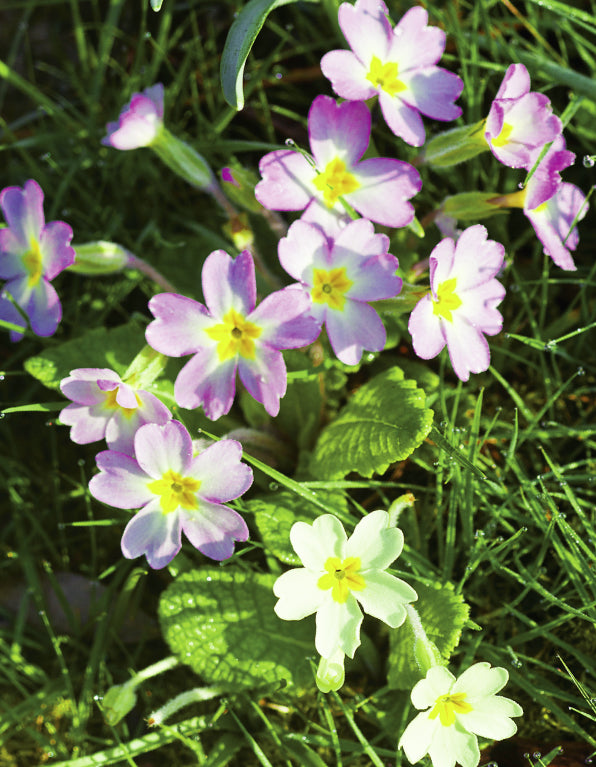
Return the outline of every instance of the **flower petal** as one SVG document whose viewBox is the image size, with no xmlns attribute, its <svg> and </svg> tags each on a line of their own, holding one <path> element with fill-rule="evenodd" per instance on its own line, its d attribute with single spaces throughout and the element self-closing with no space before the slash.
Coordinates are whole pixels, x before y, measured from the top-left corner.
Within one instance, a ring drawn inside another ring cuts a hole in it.
<svg viewBox="0 0 596 767">
<path fill-rule="evenodd" d="M 351 171 L 361 185 L 358 189 L 345 195 L 345 199 L 364 217 L 381 224 L 394 227 L 407 226 L 414 218 L 414 207 L 407 201 L 420 190 L 422 183 L 418 171 L 409 163 L 389 158 L 376 157 L 364 160 Z"/>
<path fill-rule="evenodd" d="M 345 557 L 356 556 L 360 558 L 362 569 L 377 569 L 384 570 L 402 553 L 404 538 L 402 531 L 395 527 L 388 527 L 389 514 L 383 510 L 376 510 L 369 513 L 359 521 L 345 546 Z"/>
<path fill-rule="evenodd" d="M 367 78 L 367 70 L 352 51 L 340 50 L 334 50 L 325 54 L 322 58 L 320 64 L 324 76 L 330 80 L 332 87 L 336 94 L 342 98 L 355 101 L 360 100 L 364 101 L 375 96 L 378 91 Z"/>
<path fill-rule="evenodd" d="M 357 365 L 361 359 L 363 350 L 372 351 L 383 351 L 386 340 L 386 332 L 382 321 L 376 311 L 367 304 L 359 301 L 354 301 L 348 298 L 344 304 L 342 310 L 327 310 L 325 323 L 330 343 L 339 360 L 348 365 Z"/>
<path fill-rule="evenodd" d="M 216 420 L 229 411 L 233 403 L 235 392 L 235 381 L 237 361 L 235 357 L 220 363 L 215 347 L 200 349 L 186 364 L 177 376 L 174 389 L 176 402 L 183 408 L 193 409 L 203 405 L 206 416 L 212 420 Z"/>
<path fill-rule="evenodd" d="M 187 474 L 190 467 L 193 452 L 191 438 L 187 430 L 179 421 L 171 420 L 163 425 L 155 424 L 147 424 L 139 428 L 134 438 L 135 456 L 142 470 L 151 478 L 160 479 L 170 470 L 183 475 Z"/>
<path fill-rule="evenodd" d="M 255 356 L 252 360 L 239 357 L 238 364 L 238 371 L 240 379 L 252 397 L 263 404 L 268 414 L 274 417 L 279 413 L 280 399 L 285 395 L 287 384 L 287 374 L 284 360 L 280 351 L 264 345 L 255 349 Z"/>
<path fill-rule="evenodd" d="M 205 301 L 210 313 L 218 319 L 222 318 L 229 310 L 233 308 L 244 316 L 252 312 L 256 302 L 256 282 L 253 258 L 249 251 L 243 251 L 234 259 L 223 250 L 216 250 L 208 255 L 202 268 L 202 284 Z"/>
<path fill-rule="evenodd" d="M 455 681 L 454 675 L 446 668 L 442 666 L 433 666 L 427 673 L 425 678 L 417 682 L 411 692 L 411 699 L 414 706 L 419 709 L 425 709 L 433 706 L 437 699 L 441 696 L 449 693 Z"/>
<path fill-rule="evenodd" d="M 426 137 L 424 125 L 419 110 L 399 96 L 394 96 L 384 91 L 380 92 L 379 101 L 384 119 L 392 132 L 412 146 L 423 146 Z"/>
<path fill-rule="evenodd" d="M 441 318 L 441 325 L 446 338 L 450 359 L 456 375 L 463 381 L 468 381 L 470 373 L 479 373 L 487 370 L 490 364 L 490 352 L 488 344 L 481 332 L 455 310 L 452 323 Z"/>
<path fill-rule="evenodd" d="M 349 594 L 346 603 L 339 603 L 332 599 L 330 590 L 325 592 L 326 598 L 319 608 L 316 615 L 316 625 L 315 646 L 321 657 L 330 658 L 340 648 L 348 657 L 353 657 L 356 650 L 360 644 L 360 628 L 363 618 L 362 613 L 353 595 Z"/>
<path fill-rule="evenodd" d="M 211 445 L 194 458 L 188 474 L 201 482 L 199 493 L 201 498 L 213 503 L 223 503 L 239 497 L 250 487 L 253 481 L 253 473 L 250 467 L 241 462 L 242 452 L 242 445 L 234 440 L 224 439 Z"/>
<path fill-rule="evenodd" d="M 456 761 L 464 767 L 477 767 L 480 759 L 477 738 L 473 735 L 467 732 L 456 723 L 448 727 L 440 726 L 436 728 L 429 750 L 429 754 L 433 763 L 433 767 L 454 767 Z"/>
<path fill-rule="evenodd" d="M 387 7 L 382 0 L 359 0 L 355 6 L 345 3 L 341 3 L 338 14 L 339 25 L 345 37 L 357 58 L 368 68 L 374 55 L 385 61 L 393 31 L 387 16 Z"/>
<path fill-rule="evenodd" d="M 38 241 L 45 222 L 43 207 L 44 194 L 38 183 L 32 179 L 25 182 L 23 189 L 17 186 L 7 187 L 0 192 L 0 205 L 9 228 L 25 251 L 29 249 L 32 241 Z"/>
<path fill-rule="evenodd" d="M 109 450 L 100 452 L 96 457 L 96 463 L 101 472 L 92 477 L 89 483 L 89 488 L 91 495 L 102 502 L 117 508 L 129 509 L 142 507 L 154 499 L 154 495 L 147 488 L 149 478 L 134 458 L 119 452 Z"/>
<path fill-rule="evenodd" d="M 430 359 L 438 355 L 445 345 L 446 340 L 440 318 L 434 312 L 432 298 L 427 294 L 416 305 L 410 316 L 408 324 L 408 329 L 412 337 L 414 351 L 421 359 Z"/>
<path fill-rule="evenodd" d="M 436 730 L 440 723 L 439 719 L 430 720 L 427 712 L 422 712 L 417 715 L 408 725 L 402 734 L 398 744 L 398 748 L 403 748 L 406 755 L 411 764 L 417 763 L 429 751 L 430 745 Z"/>
<path fill-rule="evenodd" d="M 63 221 L 54 221 L 48 223 L 42 230 L 39 240 L 39 246 L 42 257 L 43 274 L 47 280 L 52 280 L 62 271 L 75 262 L 75 250 L 69 245 L 73 236 L 73 229 Z"/>
<path fill-rule="evenodd" d="M 246 523 L 239 514 L 229 507 L 219 504 L 208 503 L 201 500 L 200 506 L 197 512 L 180 511 L 181 527 L 191 544 L 203 554 L 215 560 L 219 561 L 229 558 L 234 552 L 235 541 L 244 541 L 248 539 L 249 533 Z"/>
<path fill-rule="evenodd" d="M 490 663 L 486 662 L 478 662 L 466 669 L 458 678 L 452 689 L 453 693 L 463 692 L 470 697 L 483 697 L 493 695 L 502 689 L 507 683 L 509 675 L 506 669 L 501 667 L 491 667 Z"/>
<path fill-rule="evenodd" d="M 280 349 L 298 348 L 310 344 L 318 337 L 320 330 L 320 325 L 311 315 L 312 302 L 309 294 L 304 291 L 291 287 L 269 294 L 247 318 L 262 328 L 262 334 L 259 338 L 259 342 L 275 349 Z"/>
<path fill-rule="evenodd" d="M 277 615 L 284 620 L 300 620 L 316 612 L 325 599 L 325 592 L 317 587 L 317 583 L 319 576 L 311 571 L 304 568 L 295 568 L 284 573 L 274 582 L 273 591 L 278 600 L 274 608 Z"/>
<path fill-rule="evenodd" d="M 255 187 L 255 196 L 259 203 L 268 209 L 279 210 L 302 210 L 308 205 L 315 193 L 313 182 L 317 172 L 302 154 L 296 151 L 288 150 L 277 150 L 264 155 L 259 164 L 259 170 L 263 178 Z"/>
<path fill-rule="evenodd" d="M 151 347 L 168 356 L 177 357 L 193 353 L 203 346 L 207 340 L 203 330 L 214 325 L 214 320 L 204 306 L 195 300 L 181 295 L 170 293 L 162 293 L 152 297 L 148 304 L 149 309 L 155 318 L 146 328 L 146 340 Z"/>
<path fill-rule="evenodd" d="M 131 559 L 145 554 L 149 565 L 155 569 L 160 569 L 166 566 L 175 556 L 181 548 L 181 532 L 179 516 L 176 511 L 164 515 L 158 505 L 152 504 L 134 515 L 125 528 L 121 543 L 122 552 L 125 557 Z"/>
<path fill-rule="evenodd" d="M 478 701 L 467 700 L 474 709 L 466 714 L 457 713 L 456 715 L 461 725 L 469 731 L 479 736 L 494 739 L 504 739 L 513 736 L 517 730 L 517 724 L 508 717 L 515 716 L 520 716 L 524 713 L 520 705 L 510 699 L 499 696 L 488 696 Z"/>
<path fill-rule="evenodd" d="M 343 559 L 344 555 L 344 548 L 347 538 L 342 524 L 334 515 L 324 514 L 316 518 L 312 525 L 302 522 L 295 522 L 290 531 L 290 541 L 296 553 L 306 568 L 322 574 L 324 570 L 324 565 L 328 557 L 334 556 Z"/>
<path fill-rule="evenodd" d="M 388 624 L 391 628 L 396 628 L 402 625 L 406 618 L 405 604 L 416 600 L 418 595 L 412 587 L 404 581 L 380 570 L 370 570 L 362 573 L 366 585 L 363 590 L 354 592 L 355 597 L 365 612 Z"/>
<path fill-rule="evenodd" d="M 290 225 L 287 235 L 280 240 L 278 248 L 279 260 L 284 270 L 295 279 L 309 286 L 313 285 L 313 269 L 316 264 L 326 264 L 329 257 L 329 247 L 327 238 L 319 226 L 299 219 Z"/>
<path fill-rule="evenodd" d="M 308 127 L 311 149 L 318 167 L 322 172 L 328 163 L 337 158 L 344 161 L 349 172 L 353 172 L 352 166 L 361 158 L 368 146 L 371 128 L 371 118 L 369 110 L 362 101 L 349 101 L 339 104 L 329 96 L 319 95 L 314 100 L 310 108 L 308 118 Z"/>
</svg>

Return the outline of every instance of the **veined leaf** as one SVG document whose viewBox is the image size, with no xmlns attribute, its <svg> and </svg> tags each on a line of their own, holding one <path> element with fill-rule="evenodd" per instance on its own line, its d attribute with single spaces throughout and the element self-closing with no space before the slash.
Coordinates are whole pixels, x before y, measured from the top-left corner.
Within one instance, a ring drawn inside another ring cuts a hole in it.
<svg viewBox="0 0 596 767">
<path fill-rule="evenodd" d="M 407 379 L 399 368 L 395 367 L 375 377 L 359 389 L 333 422 L 324 429 L 319 438 L 311 462 L 311 471 L 315 476 L 327 479 L 342 478 L 353 470 L 366 477 L 371 477 L 373 473 L 382 474 L 391 463 L 406 459 L 422 442 L 432 427 L 433 411 L 425 407 L 425 395 L 423 390 L 418 388 L 415 381 Z"/>
<path fill-rule="evenodd" d="M 273 609 L 276 601 L 272 588 L 276 577 L 249 572 L 229 566 L 224 568 L 216 567 L 205 567 L 180 575 L 162 594 L 159 607 L 159 613 L 163 634 L 173 653 L 209 683 L 224 684 L 240 688 L 254 687 L 284 679 L 298 686 L 305 686 L 312 683 L 312 673 L 307 658 L 314 654 L 314 627 L 310 621 L 287 622 L 278 618 Z"/>
<path fill-rule="evenodd" d="M 469 608 L 460 594 L 456 594 L 450 585 L 438 585 L 433 588 L 416 582 L 414 586 L 419 598 L 413 605 L 417 611 L 428 638 L 435 644 L 446 662 L 459 642 L 462 629 L 468 618 Z M 388 685 L 395 689 L 411 689 L 423 676 L 414 657 L 414 634 L 407 620 L 403 625 L 390 631 L 390 649 L 388 661 Z"/>
</svg>

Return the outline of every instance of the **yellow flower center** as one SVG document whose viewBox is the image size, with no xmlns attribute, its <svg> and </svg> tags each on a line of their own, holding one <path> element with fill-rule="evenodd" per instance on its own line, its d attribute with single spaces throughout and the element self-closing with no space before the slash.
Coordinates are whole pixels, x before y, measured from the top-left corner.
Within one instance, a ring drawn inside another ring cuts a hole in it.
<svg viewBox="0 0 596 767">
<path fill-rule="evenodd" d="M 437 291 L 437 301 L 433 300 L 433 310 L 434 314 L 442 317 L 451 323 L 452 317 L 451 312 L 461 306 L 462 300 L 455 294 L 456 284 L 456 278 L 452 278 L 441 283 Z"/>
<path fill-rule="evenodd" d="M 339 603 L 345 603 L 351 590 L 359 591 L 364 589 L 366 584 L 364 579 L 359 573 L 361 565 L 361 561 L 359 557 L 349 557 L 342 561 L 337 557 L 328 557 L 325 563 L 324 567 L 326 574 L 321 576 L 317 583 L 318 588 L 325 590 L 332 589 L 332 596 L 333 600 Z"/>
<path fill-rule="evenodd" d="M 469 703 L 466 702 L 466 693 L 457 693 L 452 695 L 449 694 L 441 696 L 437 699 L 433 708 L 429 715 L 429 719 L 434 719 L 439 716 L 441 724 L 446 727 L 450 726 L 456 722 L 455 713 L 464 714 L 473 710 Z"/>
<path fill-rule="evenodd" d="M 406 89 L 406 85 L 398 79 L 398 67 L 396 62 L 388 62 L 383 65 L 378 57 L 374 56 L 371 61 L 369 72 L 366 77 L 375 87 L 380 88 L 393 96 Z"/>
<path fill-rule="evenodd" d="M 504 121 L 502 128 L 500 132 L 496 138 L 492 139 L 492 145 L 498 147 L 502 147 L 509 143 L 511 134 L 513 130 L 513 126 L 505 122 Z"/>
<path fill-rule="evenodd" d="M 30 286 L 34 286 L 38 282 L 42 275 L 42 256 L 40 250 L 38 241 L 32 238 L 30 245 L 30 250 L 22 256 L 22 260 L 25 267 L 29 273 L 28 282 Z"/>
<path fill-rule="evenodd" d="M 262 334 L 262 328 L 247 320 L 238 312 L 234 309 L 230 309 L 223 317 L 223 322 L 210 328 L 205 331 L 210 338 L 218 342 L 217 349 L 218 356 L 221 362 L 231 358 L 239 353 L 243 357 L 249 359 L 255 359 L 255 340 Z"/>
<path fill-rule="evenodd" d="M 323 193 L 324 201 L 327 206 L 331 209 L 336 203 L 338 198 L 343 195 L 355 191 L 360 185 L 354 176 L 346 170 L 346 165 L 344 161 L 339 158 L 335 158 L 328 163 L 323 171 L 315 177 L 313 182 L 315 187 Z"/>
<path fill-rule="evenodd" d="M 346 268 L 342 267 L 326 271 L 322 269 L 314 269 L 314 282 L 311 292 L 312 300 L 317 303 L 327 303 L 329 307 L 333 309 L 342 310 L 345 302 L 345 294 L 353 284 L 353 281 L 349 280 L 346 274 Z"/>
<path fill-rule="evenodd" d="M 189 510 L 193 510 L 198 508 L 198 503 L 196 494 L 201 484 L 201 481 L 188 477 L 183 477 L 176 472 L 169 470 L 160 479 L 150 482 L 147 486 L 150 492 L 161 496 L 160 503 L 162 510 L 164 514 L 174 511 L 180 506 L 184 509 Z"/>
<path fill-rule="evenodd" d="M 105 392 L 105 399 L 103 405 L 106 408 L 115 410 L 118 409 L 126 418 L 130 418 L 142 404 L 140 399 L 135 392 L 135 397 L 138 407 L 128 408 L 120 406 L 116 400 L 119 388 L 118 385 L 115 389 Z"/>
</svg>

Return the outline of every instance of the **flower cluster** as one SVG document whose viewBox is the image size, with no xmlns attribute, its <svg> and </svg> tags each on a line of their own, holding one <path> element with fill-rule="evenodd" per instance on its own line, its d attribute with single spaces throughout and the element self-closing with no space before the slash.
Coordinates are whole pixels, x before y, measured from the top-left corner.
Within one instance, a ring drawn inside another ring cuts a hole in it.
<svg viewBox="0 0 596 767">
<path fill-rule="evenodd" d="M 522 168 L 533 173 L 523 191 L 499 198 L 499 205 L 522 208 L 543 246 L 545 254 L 551 257 L 557 266 L 566 270 L 576 270 L 571 253 L 577 246 L 579 238 L 575 224 L 585 216 L 587 207 L 584 194 L 575 185 L 562 182 L 559 173 L 574 162 L 575 156 L 565 148 L 561 121 L 552 112 L 550 101 L 545 95 L 530 91 L 530 77 L 523 64 L 512 64 L 508 69 L 487 117 L 484 134 L 490 150 L 504 164 L 514 168 Z"/>
<path fill-rule="evenodd" d="M 26 316 L 34 333 L 44 337 L 53 335 L 62 317 L 62 310 L 59 298 L 50 281 L 75 261 L 75 251 L 69 244 L 73 236 L 72 228 L 62 220 L 45 223 L 43 208 L 44 194 L 35 180 L 28 180 L 23 187 L 7 187 L 0 192 L 0 206 L 9 227 L 0 230 L 0 278 L 7 280 L 0 296 L 0 319 L 24 329 L 26 324 L 21 312 Z M 10 330 L 10 340 L 17 341 L 23 336 L 22 331 Z"/>
</svg>

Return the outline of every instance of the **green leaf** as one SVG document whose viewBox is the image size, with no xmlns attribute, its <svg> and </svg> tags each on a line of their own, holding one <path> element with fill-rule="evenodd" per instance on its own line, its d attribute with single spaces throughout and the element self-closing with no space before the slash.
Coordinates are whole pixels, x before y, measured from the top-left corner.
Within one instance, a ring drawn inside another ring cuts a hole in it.
<svg viewBox="0 0 596 767">
<path fill-rule="evenodd" d="M 416 609 L 428 638 L 435 644 L 446 662 L 459 642 L 462 629 L 466 623 L 470 608 L 463 600 L 462 594 L 456 594 L 451 584 L 439 585 L 432 587 L 417 583 L 413 586 L 418 594 L 418 599 L 413 605 Z M 388 684 L 392 689 L 411 689 L 423 676 L 415 659 L 414 650 L 415 636 L 407 620 L 403 625 L 390 631 L 390 648 L 388 662 Z"/>
<path fill-rule="evenodd" d="M 125 325 L 109 330 L 97 328 L 61 345 L 48 348 L 39 354 L 26 360 L 24 364 L 25 370 L 48 388 L 59 389 L 60 381 L 69 375 L 71 370 L 78 368 L 95 367 L 110 368 L 123 375 L 134 357 L 145 344 L 144 328 L 135 322 L 131 322 Z"/>
<path fill-rule="evenodd" d="M 425 407 L 425 395 L 413 380 L 404 380 L 404 374 L 399 368 L 395 367 L 375 377 L 359 389 L 333 422 L 322 431 L 314 451 L 311 462 L 311 471 L 315 476 L 327 479 L 342 478 L 353 470 L 366 477 L 371 477 L 374 472 L 382 474 L 391 463 L 406 459 L 422 442 L 432 427 L 433 411 Z"/>
<path fill-rule="evenodd" d="M 208 683 L 215 683 L 244 688 L 260 686 L 284 679 L 289 683 L 301 686 L 312 684 L 312 673 L 307 657 L 314 654 L 314 631 L 310 621 L 286 622 L 277 617 L 273 609 L 276 601 L 272 590 L 275 576 L 256 574 L 229 566 L 224 568 L 206 567 L 180 575 L 162 594 L 159 607 L 159 615 L 163 634 L 173 653 L 188 665 Z"/>
<path fill-rule="evenodd" d="M 275 420 L 276 426 L 282 431 L 300 448 L 307 449 L 312 446 L 320 425 L 321 414 L 323 401 L 321 389 L 320 374 L 306 355 L 299 352 L 290 350 L 285 353 L 284 357 L 288 372 L 288 384 L 285 396 L 281 399 L 279 412 Z"/>
<path fill-rule="evenodd" d="M 252 46 L 266 19 L 270 12 L 276 8 L 298 0 L 250 0 L 239 13 L 229 31 L 221 58 L 220 75 L 224 98 L 233 107 L 238 110 L 242 110 L 244 105 L 244 97 L 242 85 L 245 63 Z M 313 3 L 318 0 L 306 0 Z"/>
<path fill-rule="evenodd" d="M 289 537 L 291 527 L 297 521 L 302 521 L 310 524 L 322 513 L 320 508 L 289 491 L 283 491 L 260 498 L 254 498 L 247 502 L 248 511 L 255 513 L 255 521 L 265 547 L 275 556 L 286 564 L 302 566 L 301 561 L 292 548 Z M 340 493 L 333 493 L 321 491 L 316 493 L 322 501 L 329 504 L 328 512 L 341 516 L 347 514 L 347 502 L 345 496 Z"/>
</svg>

